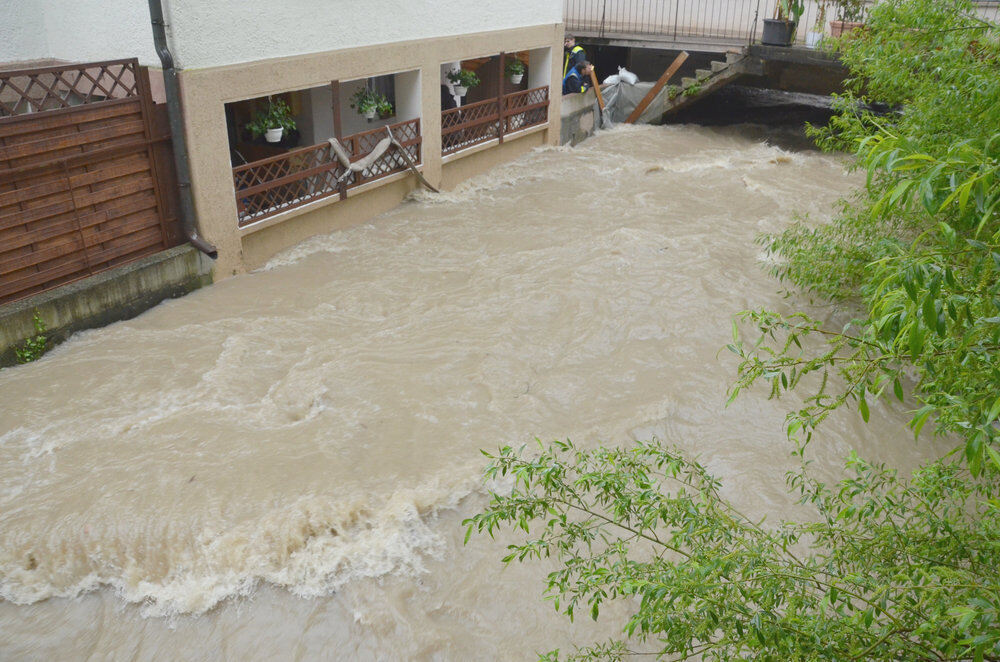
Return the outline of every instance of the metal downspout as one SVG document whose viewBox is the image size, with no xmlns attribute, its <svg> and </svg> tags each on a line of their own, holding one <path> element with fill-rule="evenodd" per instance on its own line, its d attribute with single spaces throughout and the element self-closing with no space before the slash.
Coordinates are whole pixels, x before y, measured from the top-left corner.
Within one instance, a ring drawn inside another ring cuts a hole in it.
<svg viewBox="0 0 1000 662">
<path fill-rule="evenodd" d="M 180 193 L 180 206 L 182 229 L 192 245 L 213 259 L 217 258 L 217 248 L 198 235 L 196 226 L 186 139 L 183 128 L 179 86 L 173 59 L 167 45 L 162 5 L 160 0 L 148 0 L 155 48 L 162 65 L 167 109 L 176 171 Z"/>
</svg>

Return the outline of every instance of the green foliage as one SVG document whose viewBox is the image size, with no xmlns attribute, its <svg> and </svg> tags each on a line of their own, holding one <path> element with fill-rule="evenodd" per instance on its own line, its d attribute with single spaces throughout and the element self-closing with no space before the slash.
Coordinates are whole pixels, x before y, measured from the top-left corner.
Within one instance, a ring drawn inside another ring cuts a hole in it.
<svg viewBox="0 0 1000 662">
<path fill-rule="evenodd" d="M 718 482 L 697 464 L 653 442 L 625 449 L 582 450 L 565 441 L 542 447 L 535 457 L 507 448 L 492 456 L 488 477 L 514 476 L 513 488 L 495 491 L 487 509 L 467 521 L 468 530 L 491 533 L 508 526 L 529 533 L 528 541 L 511 546 L 507 562 L 554 556 L 561 566 L 548 577 L 547 591 L 557 608 L 571 616 L 583 609 L 596 618 L 604 602 L 623 599 L 635 608 L 621 640 L 581 651 L 579 656 L 619 659 L 637 652 L 679 658 L 793 660 L 1000 660 L 1000 266 L 1000 28 L 978 18 L 968 0 L 888 0 L 872 7 L 866 29 L 838 43 L 852 77 L 829 126 L 811 130 L 823 148 L 853 151 L 867 182 L 833 223 L 816 228 L 803 223 L 761 241 L 777 261 L 774 273 L 795 288 L 840 302 L 855 318 L 833 329 L 802 314 L 747 310 L 734 322 L 731 349 L 741 360 L 731 398 L 763 380 L 774 398 L 797 388 L 805 404 L 788 415 L 786 431 L 802 467 L 788 476 L 788 487 L 812 513 L 801 520 L 768 526 L 744 516 L 720 495 Z M 875 415 L 872 404 L 885 396 L 913 406 L 909 427 L 915 435 L 933 427 L 954 450 L 905 477 L 851 455 L 844 481 L 829 487 L 810 476 L 805 450 L 817 426 L 836 409 L 854 405 L 865 422 Z M 851 18 L 853 3 L 841 1 L 841 18 Z"/>
<path fill-rule="evenodd" d="M 656 442 L 639 443 L 630 448 L 583 450 L 566 441 L 542 445 L 535 456 L 505 446 L 491 458 L 485 475 L 493 480 L 509 475 L 514 486 L 495 493 L 485 511 L 465 521 L 467 539 L 474 532 L 493 535 L 502 528 L 521 529 L 529 539 L 509 546 L 504 563 L 553 558 L 561 565 L 547 576 L 546 597 L 571 619 L 582 613 L 596 620 L 605 602 L 624 601 L 635 608 L 621 639 L 577 652 L 573 659 L 618 658 L 636 653 L 653 653 L 675 659 L 700 655 L 703 660 L 996 659 L 1000 652 L 1000 505 L 997 481 L 972 482 L 956 465 L 939 462 L 923 468 L 906 483 L 888 469 L 850 456 L 845 480 L 831 488 L 809 477 L 807 468 L 788 474 L 788 486 L 813 513 L 803 521 L 767 526 L 748 517 L 720 495 L 721 484 L 699 464 Z"/>
<path fill-rule="evenodd" d="M 776 19 L 797 23 L 804 12 L 805 8 L 804 0 L 778 0 L 776 7 Z"/>
<path fill-rule="evenodd" d="M 46 325 L 40 314 L 36 311 L 33 316 L 33 324 L 36 335 L 25 340 L 24 344 L 19 348 L 14 349 L 17 362 L 23 364 L 35 361 L 43 355 L 47 349 Z"/>
<path fill-rule="evenodd" d="M 842 112 L 827 128 L 813 130 L 825 148 L 850 147 L 857 155 L 857 165 L 867 173 L 866 186 L 834 224 L 816 229 L 798 225 L 779 236 L 766 238 L 767 248 L 785 260 L 775 272 L 796 286 L 859 303 L 864 313 L 842 333 L 827 334 L 828 349 L 819 359 L 825 364 L 808 363 L 768 345 L 749 374 L 789 380 L 792 367 L 799 372 L 827 371 L 834 363 L 843 367 L 851 400 L 880 396 L 898 382 L 916 381 L 912 391 L 919 404 L 912 424 L 916 429 L 932 418 L 939 431 L 960 435 L 968 468 L 977 475 L 997 445 L 997 385 L 1000 381 L 1000 121 L 1000 53 L 996 27 L 976 19 L 971 5 L 963 0 L 910 0 L 876 5 L 870 13 L 867 31 L 859 38 L 842 42 L 843 58 L 854 74 L 851 91 L 839 101 Z M 785 342 L 803 332 L 801 326 L 756 317 L 760 332 L 786 334 Z M 906 110 L 880 116 L 859 106 L 876 101 Z M 800 416 L 805 429 L 820 410 L 815 408 Z M 746 358 L 757 349 L 735 348 Z"/>
<path fill-rule="evenodd" d="M 376 112 L 382 117 L 386 117 L 391 116 L 394 112 L 394 108 L 393 106 L 384 95 L 381 95 L 376 106 Z"/>
<path fill-rule="evenodd" d="M 867 0 L 834 0 L 837 10 L 837 16 L 838 20 L 850 22 L 858 22 L 864 19 L 865 12 L 867 5 Z"/>
<path fill-rule="evenodd" d="M 514 58 L 507 61 L 505 68 L 505 72 L 508 76 L 515 75 L 523 75 L 526 70 L 525 64 L 518 59 Z"/>
<path fill-rule="evenodd" d="M 351 98 L 350 107 L 357 110 L 362 115 L 372 112 L 377 112 L 380 116 L 385 117 L 392 115 L 394 111 L 394 107 L 384 95 L 373 90 L 369 89 L 365 86 L 355 91 Z"/>
<path fill-rule="evenodd" d="M 683 96 L 694 96 L 701 92 L 703 86 L 698 82 L 696 82 L 683 89 Z"/>
<path fill-rule="evenodd" d="M 296 129 L 296 124 L 291 114 L 290 107 L 281 99 L 268 96 L 268 107 L 256 111 L 251 121 L 245 126 L 255 138 L 265 134 L 267 130 L 282 127 L 286 132 Z"/>
<path fill-rule="evenodd" d="M 471 88 L 479 85 L 481 81 L 475 72 L 463 69 L 458 71 L 452 71 L 447 74 L 447 78 L 454 84 L 462 87 Z"/>
</svg>

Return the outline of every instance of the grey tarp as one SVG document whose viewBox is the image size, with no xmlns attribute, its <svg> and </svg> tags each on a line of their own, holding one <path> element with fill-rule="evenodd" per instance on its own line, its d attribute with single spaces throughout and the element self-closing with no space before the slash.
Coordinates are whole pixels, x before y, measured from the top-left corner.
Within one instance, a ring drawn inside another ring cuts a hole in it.
<svg viewBox="0 0 1000 662">
<path fill-rule="evenodd" d="M 605 103 L 605 109 L 603 115 L 602 128 L 610 128 L 616 124 L 623 123 L 653 86 L 653 82 L 640 82 L 634 85 L 623 82 L 620 82 L 601 87 Z M 665 106 L 668 99 L 668 90 L 670 86 L 664 86 L 635 123 L 658 123 L 665 110 Z"/>
</svg>

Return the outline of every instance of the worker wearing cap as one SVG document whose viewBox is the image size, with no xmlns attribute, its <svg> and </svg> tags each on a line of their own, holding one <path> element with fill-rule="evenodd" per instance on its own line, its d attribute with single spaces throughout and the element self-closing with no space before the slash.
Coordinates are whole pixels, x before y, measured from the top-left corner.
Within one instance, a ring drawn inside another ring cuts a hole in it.
<svg viewBox="0 0 1000 662">
<path fill-rule="evenodd" d="M 562 91 L 563 95 L 585 92 L 591 85 L 591 82 L 589 77 L 592 67 L 589 62 L 583 60 L 571 68 L 563 80 Z"/>
</svg>

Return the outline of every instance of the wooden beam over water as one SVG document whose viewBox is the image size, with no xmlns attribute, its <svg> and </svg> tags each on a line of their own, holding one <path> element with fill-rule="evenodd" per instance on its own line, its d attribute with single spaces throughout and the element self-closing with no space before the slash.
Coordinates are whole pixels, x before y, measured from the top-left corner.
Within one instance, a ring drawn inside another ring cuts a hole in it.
<svg viewBox="0 0 1000 662">
<path fill-rule="evenodd" d="M 660 91 L 664 87 L 671 77 L 675 75 L 688 57 L 687 51 L 681 51 L 670 66 L 660 77 L 644 98 L 640 102 L 632 113 L 626 118 L 626 123 L 631 124 L 637 120 L 647 108 Z"/>
</svg>

